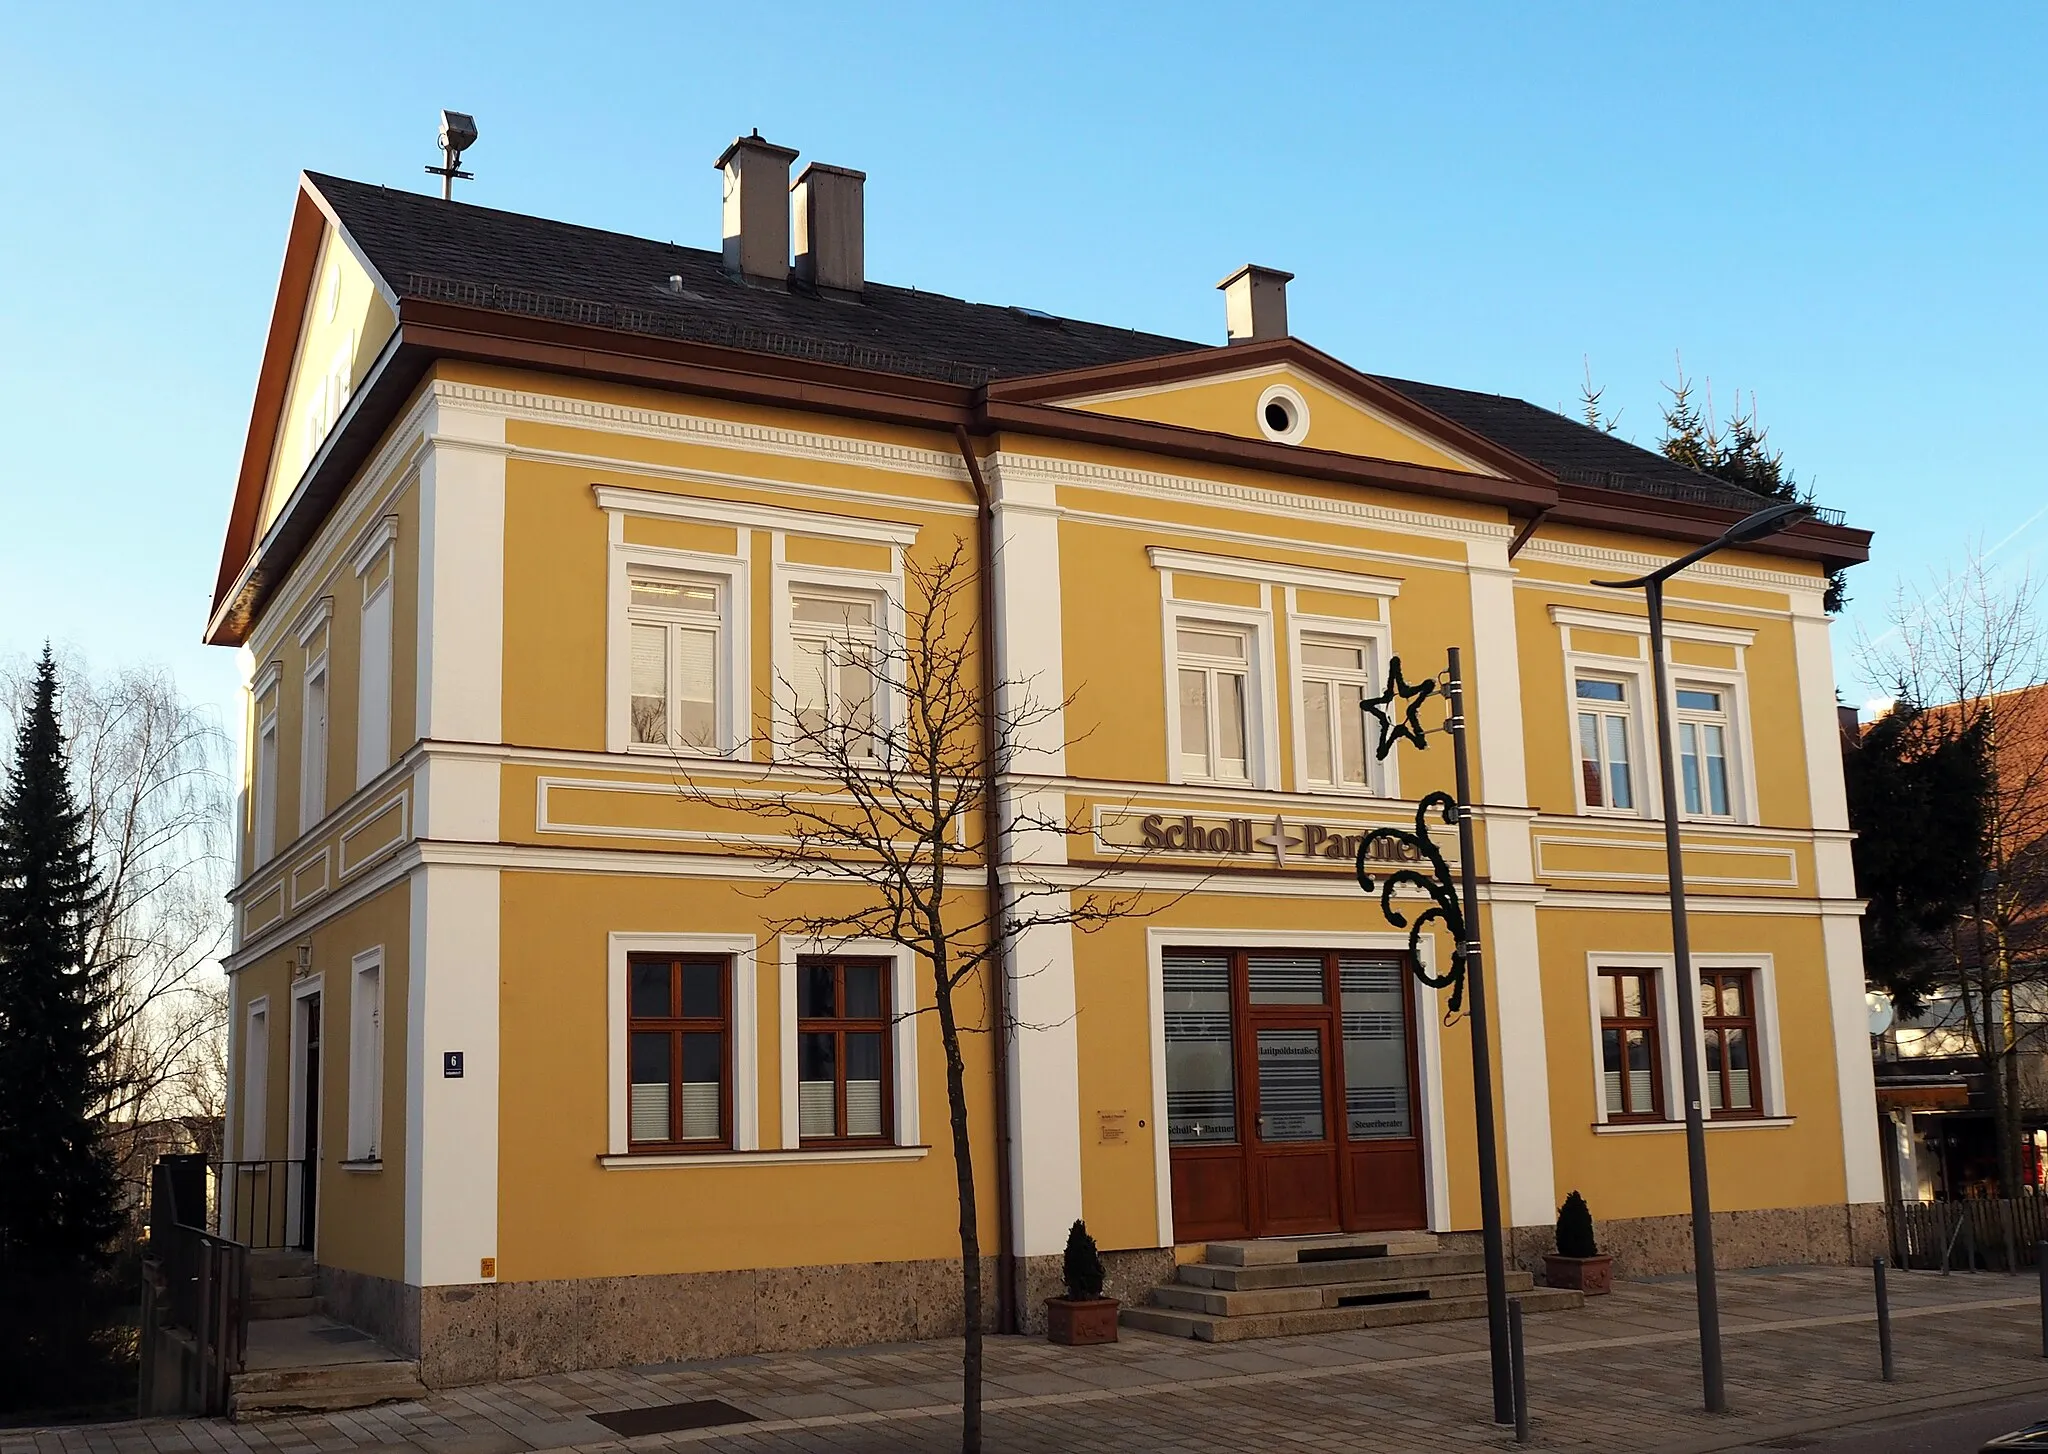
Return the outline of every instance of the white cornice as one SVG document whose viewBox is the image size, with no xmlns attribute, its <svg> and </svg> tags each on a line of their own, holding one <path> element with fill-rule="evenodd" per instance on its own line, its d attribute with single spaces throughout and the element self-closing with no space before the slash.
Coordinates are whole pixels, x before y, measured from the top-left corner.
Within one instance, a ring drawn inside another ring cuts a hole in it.
<svg viewBox="0 0 2048 1454">
<path fill-rule="evenodd" d="M 1647 573 L 1668 564 L 1676 555 L 1660 556 L 1634 551 L 1538 538 L 1530 540 L 1518 554 L 1521 559 L 1631 574 Z M 1792 593 L 1794 597 L 1807 593 L 1817 597 L 1826 590 L 1826 581 L 1822 578 L 1708 560 L 1687 567 L 1687 576 Z"/>
<path fill-rule="evenodd" d="M 1339 522 L 1364 528 L 1390 529 L 1467 543 L 1476 538 L 1509 540 L 1515 532 L 1511 525 L 1373 504 L 1355 499 L 1327 497 L 1153 471 L 1002 451 L 991 457 L 999 469 L 1028 483 L 1073 487 L 1238 508 L 1263 514 L 1321 523 Z M 1461 569 L 1464 562 L 1447 562 L 1443 565 Z"/>
<path fill-rule="evenodd" d="M 1635 635 L 1647 635 L 1650 626 L 1647 618 L 1552 604 L 1548 609 L 1551 620 L 1557 625 Z M 1664 633 L 1668 638 L 1741 647 L 1753 645 L 1756 632 L 1750 629 L 1732 628 L 1672 620 L 1667 617 L 1664 623 Z"/>
<path fill-rule="evenodd" d="M 609 512 L 676 519 L 708 524 L 775 531 L 902 547 L 913 544 L 920 527 L 908 523 L 793 510 L 783 507 L 599 485 L 593 487 L 599 509 Z"/>
<path fill-rule="evenodd" d="M 379 518 L 353 552 L 351 561 L 355 575 L 361 576 L 376 565 L 384 553 L 396 542 L 399 522 L 396 514 L 388 514 Z"/>
<path fill-rule="evenodd" d="M 1225 557 L 1155 546 L 1146 551 L 1155 569 L 1344 593 L 1391 597 L 1398 596 L 1402 583 L 1392 579 L 1250 559 Z"/>
<path fill-rule="evenodd" d="M 333 599 L 331 595 L 320 596 L 299 618 L 292 633 L 301 646 L 306 645 L 314 634 L 330 621 L 333 611 Z"/>
<path fill-rule="evenodd" d="M 435 396 L 529 421 L 670 439 L 706 447 L 860 465 L 966 484 L 968 476 L 957 452 L 882 443 L 851 436 L 797 430 L 515 390 L 500 389 L 442 380 L 434 383 Z"/>
</svg>

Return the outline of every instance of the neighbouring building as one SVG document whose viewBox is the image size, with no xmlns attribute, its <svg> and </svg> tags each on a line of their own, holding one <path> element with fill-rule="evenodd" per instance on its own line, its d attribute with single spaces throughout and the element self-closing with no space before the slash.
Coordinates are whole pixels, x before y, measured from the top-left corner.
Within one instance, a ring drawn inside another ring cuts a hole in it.
<svg viewBox="0 0 2048 1454">
<path fill-rule="evenodd" d="M 1041 881 L 1115 884 L 1154 911 L 1089 934 L 1040 927 L 1009 946 L 1007 1076 L 985 1034 L 966 1047 L 985 1235 L 1017 1257 L 1026 1316 L 1053 1285 L 1068 1224 L 1085 1216 L 1127 1298 L 1172 1271 L 1178 1246 L 1224 1237 L 1479 1225 L 1467 1029 L 1406 971 L 1406 941 L 1353 880 L 1350 848 L 1452 775 L 1445 748 L 1369 760 L 1357 713 L 1397 652 L 1415 679 L 1468 651 L 1507 1213 L 1521 1260 L 1547 1249 L 1557 1202 L 1581 1189 L 1624 1273 L 1679 1269 L 1689 1250 L 1674 1013 L 1680 994 L 1705 999 L 1711 1171 L 1726 1261 L 1849 1260 L 1881 1246 L 1883 1193 L 1824 595 L 1826 571 L 1865 559 L 1868 534 L 1824 519 L 1689 570 L 1669 596 L 1698 985 L 1673 982 L 1642 598 L 1590 584 L 1667 561 L 1756 507 L 1758 500 L 1521 400 L 1363 373 L 1290 334 L 1284 272 L 1249 266 L 1224 281 L 1218 343 L 1193 342 L 870 282 L 862 264 L 862 176 L 748 137 L 725 150 L 723 249 L 679 246 L 314 174 L 301 179 L 206 639 L 242 650 L 249 687 L 226 1152 L 237 1187 L 275 1182 L 331 1310 L 420 1357 L 429 1383 L 957 1330 L 953 1172 L 930 990 L 902 950 L 770 933 L 813 884 L 774 905 L 704 793 L 827 792 L 787 743 L 770 684 L 792 682 L 800 710 L 846 706 L 829 664 L 898 629 L 905 566 L 961 544 L 989 570 L 1000 674 L 1061 705 L 1007 797 L 1069 814 L 1077 832 L 1027 840 Z M 997 1206 L 997 1121 L 1007 1124 L 1007 1206 Z M 987 483 L 993 560 L 965 450 Z"/>
</svg>

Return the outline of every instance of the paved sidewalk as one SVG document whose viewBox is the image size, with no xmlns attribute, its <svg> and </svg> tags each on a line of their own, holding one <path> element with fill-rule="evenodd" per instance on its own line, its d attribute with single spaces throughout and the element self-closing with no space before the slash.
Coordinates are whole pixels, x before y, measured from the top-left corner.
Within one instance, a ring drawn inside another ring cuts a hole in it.
<svg viewBox="0 0 2048 1454">
<path fill-rule="evenodd" d="M 1527 1326 L 1537 1448 L 1683 1451 L 1802 1446 L 1814 1432 L 1886 1416 L 2039 1390 L 2048 1416 L 2048 1361 L 2040 1356 L 2038 1292 L 2031 1276 L 1891 1274 L 1899 1381 L 1880 1383 L 1869 1272 L 1831 1267 L 1724 1274 L 1721 1287 L 1731 1413 L 1713 1419 L 1699 1412 L 1696 1331 L 1689 1278 L 1623 1285 L 1580 1311 L 1532 1315 Z M 838 1451 L 843 1454 L 958 1448 L 958 1343 L 936 1342 L 557 1375 L 460 1389 L 377 1409 L 243 1425 L 214 1420 L 148 1421 L 37 1431 L 0 1431 L 0 1454 L 314 1454 L 417 1450 L 446 1454 L 515 1454 L 524 1450 Z M 1491 1425 L 1484 1322 L 1473 1322 L 1211 1346 L 1131 1332 L 1110 1348 L 1065 1349 L 1017 1337 L 990 1340 L 986 1447 L 993 1451 L 1439 1450 L 1513 1448 L 1511 1432 Z M 622 1439 L 590 1415 L 702 1399 L 723 1399 L 759 1421 Z"/>
</svg>

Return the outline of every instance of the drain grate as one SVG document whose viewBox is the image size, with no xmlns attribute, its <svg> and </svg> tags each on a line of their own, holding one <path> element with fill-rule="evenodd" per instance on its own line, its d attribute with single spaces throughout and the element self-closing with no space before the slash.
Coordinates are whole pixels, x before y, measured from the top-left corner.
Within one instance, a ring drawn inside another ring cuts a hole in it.
<svg viewBox="0 0 2048 1454">
<path fill-rule="evenodd" d="M 720 1400 L 710 1399 L 590 1414 L 593 1420 L 621 1436 L 631 1437 L 672 1432 L 754 1421 L 757 1417 Z"/>
</svg>

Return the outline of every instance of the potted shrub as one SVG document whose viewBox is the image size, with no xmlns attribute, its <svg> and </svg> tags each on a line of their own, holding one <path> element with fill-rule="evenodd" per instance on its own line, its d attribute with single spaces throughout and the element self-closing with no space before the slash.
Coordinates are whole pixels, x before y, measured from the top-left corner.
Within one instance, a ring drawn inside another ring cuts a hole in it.
<svg viewBox="0 0 2048 1454">
<path fill-rule="evenodd" d="M 1118 1334 L 1118 1301 L 1101 1296 L 1106 1273 L 1094 1238 L 1086 1230 L 1084 1221 L 1076 1220 L 1069 1231 L 1063 1267 L 1066 1296 L 1047 1299 L 1048 1335 L 1053 1343 L 1074 1346 L 1116 1342 Z"/>
<path fill-rule="evenodd" d="M 1612 1284 L 1611 1257 L 1598 1252 L 1590 1210 L 1581 1194 L 1574 1189 L 1567 1197 L 1558 1215 L 1556 1226 L 1556 1253 L 1545 1255 L 1545 1284 L 1552 1287 L 1576 1289 L 1587 1295 L 1609 1294 Z"/>
</svg>

